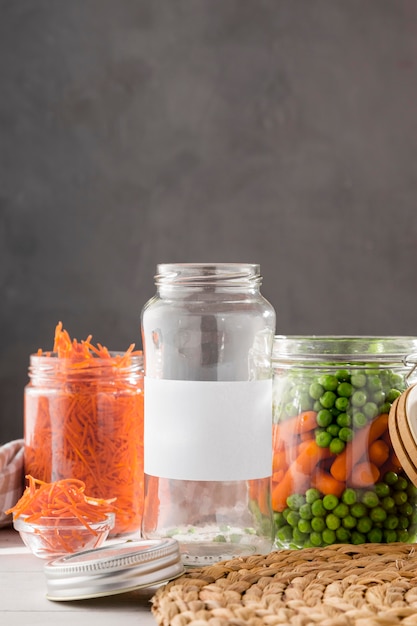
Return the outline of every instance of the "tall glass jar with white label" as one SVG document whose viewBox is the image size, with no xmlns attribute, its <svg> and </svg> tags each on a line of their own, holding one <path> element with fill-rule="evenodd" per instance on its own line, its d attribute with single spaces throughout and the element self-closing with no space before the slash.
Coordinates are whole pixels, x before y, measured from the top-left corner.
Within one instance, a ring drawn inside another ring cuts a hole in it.
<svg viewBox="0 0 417 626">
<path fill-rule="evenodd" d="M 258 264 L 216 264 L 162 264 L 157 266 L 156 294 L 143 308 L 141 321 L 145 364 L 145 420 L 144 439 L 145 471 L 145 499 L 142 533 L 145 538 L 173 537 L 179 541 L 184 563 L 199 565 L 250 553 L 267 553 L 272 548 L 273 534 L 270 494 L 272 459 L 272 385 L 271 356 L 275 327 L 275 310 L 260 292 L 261 278 Z"/>
</svg>

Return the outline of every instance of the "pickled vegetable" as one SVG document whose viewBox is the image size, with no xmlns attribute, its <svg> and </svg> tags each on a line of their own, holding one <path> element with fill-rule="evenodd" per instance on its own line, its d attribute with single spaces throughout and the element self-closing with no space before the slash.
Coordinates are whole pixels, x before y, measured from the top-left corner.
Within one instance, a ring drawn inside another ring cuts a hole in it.
<svg viewBox="0 0 417 626">
<path fill-rule="evenodd" d="M 338 543 L 350 543 L 415 541 L 417 530 L 417 490 L 405 474 L 392 448 L 388 430 L 388 416 L 391 405 L 406 387 L 404 377 L 392 370 L 364 364 L 356 368 L 330 366 L 325 369 L 293 368 L 277 376 L 274 401 L 272 506 L 274 514 L 277 547 L 315 547 Z"/>
</svg>

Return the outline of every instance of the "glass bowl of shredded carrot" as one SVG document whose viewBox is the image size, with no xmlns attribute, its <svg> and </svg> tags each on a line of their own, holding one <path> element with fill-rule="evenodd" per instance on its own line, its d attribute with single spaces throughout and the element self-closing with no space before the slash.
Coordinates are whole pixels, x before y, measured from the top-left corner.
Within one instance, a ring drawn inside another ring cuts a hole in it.
<svg viewBox="0 0 417 626">
<path fill-rule="evenodd" d="M 13 526 L 19 533 L 23 542 L 37 557 L 49 559 L 62 555 L 100 547 L 107 538 L 115 523 L 115 514 L 112 501 L 88 497 L 84 493 L 85 485 L 82 481 L 75 479 L 65 479 L 50 483 L 37 480 L 30 475 L 26 477 L 29 483 L 19 501 L 7 512 L 13 514 Z"/>
</svg>

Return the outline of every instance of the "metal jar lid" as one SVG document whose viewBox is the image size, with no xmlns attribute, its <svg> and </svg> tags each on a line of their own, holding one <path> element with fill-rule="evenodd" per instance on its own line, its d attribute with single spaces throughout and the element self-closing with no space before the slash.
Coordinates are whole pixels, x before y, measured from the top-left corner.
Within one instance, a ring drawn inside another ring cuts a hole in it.
<svg viewBox="0 0 417 626">
<path fill-rule="evenodd" d="M 172 539 L 152 540 L 126 541 L 57 558 L 47 563 L 44 567 L 47 583 L 47 598 L 54 601 L 65 601 L 85 599 L 122 593 L 135 589 L 162 584 L 184 573 L 178 542 Z"/>
<path fill-rule="evenodd" d="M 402 467 L 413 484 L 417 487 L 417 384 L 411 386 L 400 395 L 391 406 L 389 417 L 389 433 L 394 451 Z"/>
</svg>

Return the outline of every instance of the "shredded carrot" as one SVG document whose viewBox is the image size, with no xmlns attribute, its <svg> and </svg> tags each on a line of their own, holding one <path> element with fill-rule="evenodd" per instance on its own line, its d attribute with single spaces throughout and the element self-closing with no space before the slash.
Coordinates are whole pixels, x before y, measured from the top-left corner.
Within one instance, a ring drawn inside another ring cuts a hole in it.
<svg viewBox="0 0 417 626">
<path fill-rule="evenodd" d="M 6 511 L 7 514 L 12 513 L 15 520 L 22 517 L 26 523 L 34 523 L 36 533 L 41 534 L 47 550 L 53 553 L 62 551 L 67 552 L 73 552 L 80 549 L 88 539 L 88 535 L 98 536 L 98 532 L 93 526 L 98 522 L 106 521 L 108 514 L 114 512 L 113 499 L 98 499 L 85 495 L 85 483 L 80 480 L 70 478 L 48 483 L 27 475 L 28 484 L 22 496 L 14 506 Z M 76 527 L 72 528 L 70 522 L 78 520 L 86 530 L 80 530 Z M 63 529 L 58 524 L 63 521 L 67 523 Z M 36 529 L 37 524 L 41 525 L 45 530 Z"/>
<path fill-rule="evenodd" d="M 75 517 L 89 529 L 92 523 L 105 520 L 108 513 L 113 512 L 115 508 L 113 504 L 116 498 L 108 499 L 102 499 L 94 498 L 85 494 L 85 483 L 80 480 L 71 478 L 63 479 L 50 483 L 37 479 L 30 475 L 25 475 L 28 482 L 23 494 L 16 504 L 5 512 L 8 514 L 12 513 L 15 520 L 24 514 L 26 522 L 36 522 L 40 517 L 62 518 Z"/>
<path fill-rule="evenodd" d="M 140 376 L 134 382 L 126 372 L 132 363 L 132 358 L 142 354 L 134 350 L 133 343 L 124 354 L 114 354 L 100 344 L 93 346 L 91 334 L 84 342 L 72 339 L 59 321 L 55 330 L 53 353 L 38 351 L 37 358 L 53 358 L 60 371 L 55 389 L 45 388 L 39 392 L 32 387 L 25 396 L 25 472 L 42 481 L 50 482 L 68 478 L 75 478 L 84 481 L 87 491 L 92 497 L 104 499 L 117 498 L 116 524 L 112 534 L 118 534 L 135 531 L 140 528 L 143 506 L 143 380 Z"/>
</svg>

